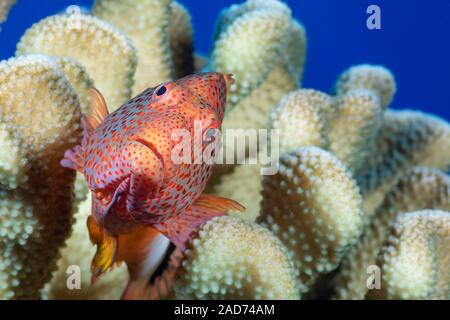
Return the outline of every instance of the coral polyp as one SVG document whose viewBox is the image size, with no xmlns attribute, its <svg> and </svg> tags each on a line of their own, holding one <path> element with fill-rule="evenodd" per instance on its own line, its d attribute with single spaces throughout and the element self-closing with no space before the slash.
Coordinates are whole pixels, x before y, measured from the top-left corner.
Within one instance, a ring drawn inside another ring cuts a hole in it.
<svg viewBox="0 0 450 320">
<path fill-rule="evenodd" d="M 286 3 L 278 0 L 248 0 L 224 9 L 218 17 L 210 53 L 205 56 L 196 51 L 192 18 L 188 9 L 180 3 L 170 0 L 95 0 L 91 10 L 77 14 L 59 13 L 36 22 L 25 31 L 18 44 L 15 57 L 0 62 L 0 299 L 120 299 L 130 277 L 130 269 L 117 263 L 91 286 L 91 262 L 96 250 L 90 242 L 86 221 L 90 215 L 92 194 L 82 176 L 59 165 L 65 151 L 79 145 L 83 135 L 83 116 L 92 112 L 91 86 L 102 91 L 110 113 L 142 91 L 196 72 L 220 72 L 228 89 L 227 104 L 222 126 L 224 150 L 230 150 L 239 162 L 215 165 L 213 174 L 206 187 L 207 193 L 235 200 L 247 208 L 244 213 L 237 204 L 228 216 L 218 217 L 195 227 L 184 251 L 169 244 L 161 250 L 155 274 L 146 279 L 143 298 L 156 299 L 450 299 L 449 256 L 450 214 L 450 124 L 444 119 L 418 110 L 394 110 L 392 105 L 401 80 L 388 67 L 368 63 L 350 66 L 339 74 L 331 92 L 304 87 L 303 76 L 308 49 L 307 26 L 297 20 Z M 266 144 L 271 151 L 275 172 L 262 176 L 263 163 L 250 164 L 256 158 L 249 150 L 264 151 L 261 143 L 255 147 L 246 136 L 236 136 L 246 151 L 240 155 L 225 139 L 239 129 L 243 132 L 279 132 L 279 141 L 270 137 Z M 382 270 L 381 289 L 369 289 L 366 269 L 374 266 Z M 67 285 L 68 270 L 74 266 L 80 270 L 80 290 L 71 290 Z M 15 1 L 0 1 L 0 24 Z"/>
</svg>

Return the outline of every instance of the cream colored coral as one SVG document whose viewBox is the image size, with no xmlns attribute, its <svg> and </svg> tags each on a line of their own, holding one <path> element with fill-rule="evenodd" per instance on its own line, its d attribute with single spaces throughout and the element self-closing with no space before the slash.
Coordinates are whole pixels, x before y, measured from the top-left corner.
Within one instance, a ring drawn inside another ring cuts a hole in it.
<svg viewBox="0 0 450 320">
<path fill-rule="evenodd" d="M 289 8 L 275 0 L 255 1 L 249 0 L 241 6 L 256 4 L 250 9 L 245 9 L 243 13 L 232 17 L 220 27 L 211 57 L 209 68 L 224 73 L 233 73 L 236 83 L 231 89 L 229 100 L 229 106 L 233 106 L 243 98 L 248 95 L 264 81 L 276 65 L 282 52 L 286 47 L 291 24 L 291 17 Z"/>
<path fill-rule="evenodd" d="M 285 247 L 270 231 L 254 223 L 233 217 L 220 217 L 212 220 L 201 227 L 197 236 L 192 238 L 175 285 L 176 298 L 182 299 L 296 299 L 300 298 L 299 284 L 296 278 L 296 271 Z"/>
<path fill-rule="evenodd" d="M 374 150 L 359 178 L 365 197 L 365 207 L 366 217 L 370 218 L 375 209 L 381 204 L 386 193 L 390 189 L 397 179 L 414 166 L 424 166 L 446 170 L 450 165 L 450 126 L 446 121 L 434 116 L 420 112 L 404 110 L 405 111 L 387 111 L 384 115 L 384 121 L 380 129 L 380 133 L 376 140 Z"/>
<path fill-rule="evenodd" d="M 55 269 L 59 251 L 69 233 L 73 213 L 72 209 L 74 172 L 59 165 L 65 151 L 79 143 L 81 136 L 81 114 L 77 95 L 62 71 L 52 59 L 42 56 L 27 56 L 0 62 L 0 121 L 3 131 L 7 133 L 17 147 L 16 154 L 25 164 L 25 170 L 9 173 L 27 177 L 15 178 L 18 184 L 9 190 L 2 190 L 0 197 L 1 204 L 0 209 L 0 270 L 2 281 L 0 298 L 38 298 L 40 290 L 51 277 L 51 272 Z"/>
<path fill-rule="evenodd" d="M 364 233 L 357 245 L 353 247 L 343 261 L 336 281 L 337 285 L 336 298 L 341 299 L 363 299 L 367 291 L 366 281 L 367 277 L 366 269 L 370 266 L 376 264 L 376 259 L 384 241 L 387 239 L 390 225 L 400 213 L 428 209 L 450 210 L 450 177 L 442 172 L 435 169 L 423 168 L 414 168 L 397 182 L 396 186 L 388 193 L 384 202 L 376 212 L 370 224 L 364 229 Z"/>
<path fill-rule="evenodd" d="M 366 160 L 374 150 L 375 139 L 378 135 L 383 119 L 383 112 L 378 98 L 370 91 L 363 89 L 357 89 L 336 98 L 334 105 L 334 110 L 330 121 L 329 128 L 330 151 L 334 153 L 353 173 L 357 174 L 365 164 Z"/>
<path fill-rule="evenodd" d="M 8 190 L 15 189 L 19 185 L 24 183 L 28 178 L 26 174 L 29 164 L 27 160 L 23 155 L 23 151 L 20 145 L 20 140 L 15 133 L 11 131 L 7 123 L 0 122 L 0 150 L 8 150 L 8 152 L 0 152 L 0 188 Z"/>
<path fill-rule="evenodd" d="M 262 188 L 261 183 L 262 176 L 260 172 L 261 166 L 259 165 L 242 164 L 235 167 L 232 172 L 222 176 L 220 182 L 213 189 L 213 193 L 226 198 L 232 199 L 240 203 L 246 208 L 245 212 L 236 212 L 231 214 L 253 222 L 259 216 L 261 196 L 260 192 Z"/>
<path fill-rule="evenodd" d="M 136 69 L 136 51 L 127 36 L 111 25 L 95 17 L 82 14 L 62 14 L 46 18 L 35 24 L 25 32 L 17 46 L 17 55 L 21 55 L 33 53 L 43 53 L 55 56 L 70 56 L 82 64 L 93 79 L 97 88 L 102 92 L 105 97 L 109 111 L 112 111 L 131 98 L 131 88 L 133 84 L 133 76 Z"/>
<path fill-rule="evenodd" d="M 382 247 L 378 261 L 378 265 L 382 268 L 381 290 L 369 290 L 368 298 L 385 299 L 435 299 L 446 300 L 450 299 L 450 257 L 449 253 L 450 243 L 450 211 L 426 210 L 400 214 L 395 221 L 387 241 Z"/>
<path fill-rule="evenodd" d="M 62 70 L 76 91 L 78 95 L 80 103 L 81 110 L 83 114 L 88 114 L 90 110 L 90 98 L 88 93 L 88 89 L 94 86 L 94 82 L 90 77 L 85 68 L 76 60 L 72 58 L 68 57 L 56 57 L 55 61 Z"/>
<path fill-rule="evenodd" d="M 357 65 L 350 68 L 341 74 L 336 83 L 335 90 L 337 95 L 343 95 L 355 89 L 366 89 L 371 91 L 379 97 L 382 108 L 386 109 L 392 101 L 394 95 L 396 91 L 396 84 L 394 76 L 388 69 L 382 66 L 366 64 Z"/>
<path fill-rule="evenodd" d="M 194 48 L 193 41 L 193 29 L 190 15 L 187 9 L 181 4 L 175 1 L 171 3 L 171 17 L 168 29 L 170 45 L 175 72 L 175 78 L 179 78 L 190 74 L 194 72 L 194 57 L 193 52 Z"/>
<path fill-rule="evenodd" d="M 119 299 L 121 296 L 128 282 L 128 272 L 125 264 L 115 267 L 104 275 L 100 277 L 95 284 L 91 287 L 91 262 L 96 250 L 95 246 L 90 241 L 86 221 L 91 209 L 91 197 L 90 195 L 78 206 L 78 211 L 75 216 L 76 222 L 73 226 L 72 234 L 66 243 L 66 247 L 61 251 L 61 257 L 58 262 L 58 269 L 53 274 L 52 280 L 49 282 L 43 291 L 43 295 L 48 299 Z M 75 266 L 79 267 L 80 273 L 80 289 L 68 289 L 67 284 L 68 276 L 67 271 L 70 266 Z"/>
<path fill-rule="evenodd" d="M 279 66 L 274 69 L 263 84 L 252 92 L 249 96 L 245 97 L 236 107 L 226 114 L 222 125 L 222 129 L 224 150 L 231 147 L 226 141 L 233 141 L 234 137 L 230 137 L 228 129 L 243 129 L 244 139 L 248 129 L 256 135 L 259 133 L 258 129 L 268 128 L 268 115 L 271 109 L 276 106 L 279 101 L 284 95 L 293 90 L 297 89 L 297 82 L 293 80 L 291 76 L 283 67 Z M 212 179 L 218 181 L 225 170 L 216 170 Z M 228 149 L 233 151 L 237 159 L 243 160 L 238 153 L 237 149 Z M 249 142 L 245 139 L 245 150 L 249 151 Z M 239 132 L 232 130 L 232 134 L 239 136 Z M 267 131 L 268 138 L 272 133 Z"/>
<path fill-rule="evenodd" d="M 271 176 L 265 176 L 263 180 L 262 205 L 259 221 L 273 231 L 287 247 L 295 262 L 300 274 L 301 281 L 308 286 L 313 285 L 320 274 L 328 273 L 338 267 L 341 260 L 360 235 L 362 226 L 362 200 L 357 185 L 345 167 L 334 155 L 316 147 L 297 148 L 293 153 L 286 153 L 281 156 L 279 172 Z"/>
<path fill-rule="evenodd" d="M 5 21 L 12 6 L 15 4 L 16 0 L 0 0 L 0 22 L 1 24 L 4 20 Z"/>
<path fill-rule="evenodd" d="M 135 83 L 133 87 L 133 96 L 138 94 L 148 88 L 155 86 L 172 78 L 173 66 L 170 49 L 169 34 L 168 32 L 171 15 L 170 4 L 172 0 L 96 0 L 92 9 L 94 14 L 98 17 L 115 25 L 128 35 L 131 39 L 137 51 L 138 57 L 138 62 L 135 77 Z"/>
<path fill-rule="evenodd" d="M 282 64 L 291 75 L 293 79 L 299 81 L 303 74 L 306 57 L 307 45 L 307 41 L 306 32 L 302 24 L 296 20 L 294 18 L 291 23 L 288 39 L 287 45 L 285 50 L 283 50 L 283 58 Z"/>
<path fill-rule="evenodd" d="M 327 115 L 331 107 L 331 98 L 327 95 L 316 90 L 302 89 L 290 93 L 283 97 L 278 105 L 272 110 L 269 121 L 270 127 L 280 130 L 280 152 L 289 152 L 298 147 L 309 146 L 328 147 L 327 130 L 328 130 L 326 121 Z"/>
<path fill-rule="evenodd" d="M 222 127 L 224 130 L 229 129 L 249 129 L 268 128 L 268 115 L 272 109 L 277 105 L 281 98 L 289 92 L 298 88 L 297 84 L 285 69 L 280 66 L 273 69 L 269 76 L 260 87 L 252 91 L 252 93 L 243 99 L 231 110 L 226 115 Z"/>
</svg>

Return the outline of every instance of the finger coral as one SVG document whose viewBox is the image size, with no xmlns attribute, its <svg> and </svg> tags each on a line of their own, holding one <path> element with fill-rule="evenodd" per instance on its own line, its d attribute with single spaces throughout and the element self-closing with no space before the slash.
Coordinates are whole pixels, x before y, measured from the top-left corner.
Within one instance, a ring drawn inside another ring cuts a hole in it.
<svg viewBox="0 0 450 320">
<path fill-rule="evenodd" d="M 1 24 L 4 20 L 5 21 L 12 6 L 15 4 L 16 0 L 0 0 L 0 22 Z"/>
<path fill-rule="evenodd" d="M 185 299 L 299 299 L 299 284 L 296 278 L 296 271 L 286 249 L 280 241 L 266 229 L 252 222 L 246 221 L 232 217 L 216 218 L 202 226 L 195 238 L 191 240 L 175 286 L 176 298 Z"/>
<path fill-rule="evenodd" d="M 55 56 L 68 56 L 80 62 L 85 68 L 94 81 L 95 86 L 103 93 L 110 111 L 117 109 L 123 103 L 131 98 L 131 89 L 137 61 L 136 50 L 127 36 L 111 25 L 95 17 L 82 14 L 61 14 L 46 18 L 35 24 L 25 32 L 17 46 L 16 55 L 39 53 Z"/>
<path fill-rule="evenodd" d="M 287 6 L 276 0 L 249 0 L 238 7 L 233 5 L 228 11 L 224 12 L 216 34 L 215 45 L 211 57 L 209 68 L 226 74 L 233 73 L 237 84 L 231 90 L 229 105 L 233 106 L 241 99 L 248 95 L 265 80 L 275 66 L 273 62 L 282 52 L 286 45 L 291 26 L 291 12 Z M 246 50 L 245 47 L 252 48 L 252 50 Z"/>
<path fill-rule="evenodd" d="M 0 62 L 0 120 L 3 133 L 7 133 L 7 140 L 16 147 L 13 157 L 6 160 L 18 162 L 19 170 L 2 170 L 2 188 L 0 194 L 0 276 L 1 280 L 0 298 L 38 298 L 40 289 L 50 280 L 51 272 L 55 269 L 59 251 L 69 233 L 72 220 L 72 188 L 75 177 L 74 173 L 60 166 L 59 163 L 66 149 L 76 145 L 81 137 L 80 110 L 77 94 L 62 71 L 54 60 L 41 56 L 27 56 Z M 10 168 L 15 164 L 1 164 L 1 168 Z"/>
<path fill-rule="evenodd" d="M 449 255 L 450 239 L 450 211 L 426 210 L 400 214 L 392 226 L 388 240 L 381 249 L 378 264 L 382 268 L 381 289 L 369 291 L 368 298 L 375 299 L 435 299 L 448 300 L 450 296 L 450 274 L 449 269 L 450 259 Z"/>
<path fill-rule="evenodd" d="M 133 97 L 147 88 L 155 86 L 172 78 L 172 74 L 173 66 L 171 56 L 168 29 L 171 15 L 170 0 L 96 0 L 93 9 L 94 15 L 116 26 L 130 37 L 137 51 L 138 61 L 135 76 L 135 82 L 133 88 Z"/>
<path fill-rule="evenodd" d="M 236 212 L 230 214 L 235 215 L 247 220 L 254 221 L 259 216 L 260 210 L 261 193 L 262 187 L 261 182 L 260 165 L 244 165 L 235 166 L 232 173 L 225 174 L 221 177 L 221 181 L 213 188 L 213 193 L 227 198 L 233 199 L 241 204 L 246 208 L 245 212 Z"/>
<path fill-rule="evenodd" d="M 384 114 L 384 120 L 375 143 L 374 151 L 371 155 L 362 173 L 358 178 L 365 195 L 365 209 L 368 220 L 376 208 L 381 204 L 386 193 L 390 189 L 397 179 L 414 166 L 424 166 L 446 170 L 450 165 L 450 125 L 445 121 L 437 117 L 419 112 L 409 111 L 389 111 Z"/>
<path fill-rule="evenodd" d="M 383 112 L 378 97 L 370 91 L 363 89 L 357 89 L 340 96 L 336 97 L 334 102 L 332 114 L 329 123 L 329 136 L 330 144 L 329 149 L 355 174 L 359 173 L 364 166 L 366 161 L 374 149 L 375 140 L 379 133 L 383 120 Z"/>
<path fill-rule="evenodd" d="M 335 86 L 335 91 L 337 95 L 343 95 L 355 89 L 365 89 L 373 92 L 380 100 L 381 105 L 383 109 L 386 109 L 390 104 L 396 91 L 396 84 L 394 76 L 389 70 L 382 66 L 365 64 L 354 66 L 345 71 L 338 79 Z"/>
<path fill-rule="evenodd" d="M 276 129 L 280 129 L 280 152 L 289 152 L 294 150 L 298 147 L 315 146 L 324 148 L 328 146 L 328 136 L 326 118 L 331 106 L 331 98 L 327 95 L 318 91 L 307 89 L 302 89 L 287 94 L 273 110 L 270 115 L 270 127 Z"/>
<path fill-rule="evenodd" d="M 281 156 L 279 172 L 273 176 L 264 176 L 263 183 L 261 214 L 258 221 L 267 227 L 277 235 L 286 246 L 293 257 L 300 275 L 301 282 L 308 286 L 312 285 L 319 275 L 329 272 L 338 267 L 339 263 L 348 250 L 355 242 L 361 233 L 362 221 L 362 201 L 357 185 L 340 161 L 330 153 L 315 147 L 297 148 L 291 153 L 286 153 Z"/>
<path fill-rule="evenodd" d="M 436 169 L 420 168 L 415 168 L 400 179 L 392 190 L 387 195 L 384 202 L 376 212 L 369 226 L 365 228 L 363 236 L 356 245 L 349 252 L 342 263 L 340 273 L 337 278 L 337 283 L 336 298 L 343 299 L 363 299 L 367 291 L 366 280 L 367 276 L 366 269 L 370 266 L 376 264 L 376 260 L 383 243 L 388 237 L 389 227 L 400 213 L 427 209 L 450 210 L 450 177 Z"/>
<path fill-rule="evenodd" d="M 116 267 L 97 280 L 95 284 L 91 285 L 91 274 L 90 270 L 92 257 L 94 256 L 96 249 L 90 242 L 88 230 L 86 226 L 87 218 L 90 213 L 91 199 L 89 195 L 78 207 L 78 211 L 75 216 L 76 220 L 74 224 L 72 233 L 61 253 L 61 257 L 58 262 L 58 268 L 53 274 L 52 279 L 46 286 L 44 290 L 44 297 L 48 299 L 119 299 L 121 296 L 128 282 L 128 271 L 124 264 Z M 80 276 L 79 289 L 69 288 L 67 284 L 69 274 L 67 273 L 71 266 L 75 266 L 79 268 Z"/>
<path fill-rule="evenodd" d="M 187 75 L 193 73 L 195 69 L 194 64 L 194 58 L 193 29 L 190 15 L 186 8 L 181 4 L 177 2 L 171 2 L 171 22 L 168 31 L 171 50 L 175 73 L 175 78 L 179 78 Z"/>
</svg>

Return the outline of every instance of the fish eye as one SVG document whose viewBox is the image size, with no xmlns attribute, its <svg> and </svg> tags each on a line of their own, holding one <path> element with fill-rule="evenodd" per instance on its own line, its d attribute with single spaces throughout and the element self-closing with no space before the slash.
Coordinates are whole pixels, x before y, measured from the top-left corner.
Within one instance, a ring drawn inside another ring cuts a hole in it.
<svg viewBox="0 0 450 320">
<path fill-rule="evenodd" d="M 156 92 L 157 97 L 158 96 L 161 96 L 166 93 L 167 89 L 166 86 L 162 85 Z"/>
</svg>

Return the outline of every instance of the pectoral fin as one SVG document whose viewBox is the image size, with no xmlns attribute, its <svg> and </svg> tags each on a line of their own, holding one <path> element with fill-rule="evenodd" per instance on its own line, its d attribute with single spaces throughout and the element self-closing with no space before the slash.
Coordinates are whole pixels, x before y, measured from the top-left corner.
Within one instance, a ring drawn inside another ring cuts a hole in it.
<svg viewBox="0 0 450 320">
<path fill-rule="evenodd" d="M 117 238 L 111 235 L 99 225 L 92 216 L 88 216 L 87 225 L 90 237 L 91 242 L 97 246 L 97 250 L 94 257 L 91 265 L 92 279 L 91 283 L 95 283 L 96 279 L 107 270 L 111 267 L 115 260 L 116 255 L 117 251 Z"/>
<path fill-rule="evenodd" d="M 244 211 L 245 209 L 241 204 L 229 199 L 210 195 L 202 194 L 193 204 L 180 215 L 167 220 L 154 226 L 158 230 L 169 238 L 176 246 L 182 250 L 185 249 L 186 242 L 193 231 L 200 225 L 215 217 L 226 215 L 230 211 Z"/>
<path fill-rule="evenodd" d="M 235 211 L 244 212 L 246 208 L 234 200 L 213 195 L 201 194 L 194 203 L 194 206 L 215 212 L 222 212 Z"/>
</svg>

